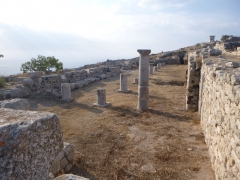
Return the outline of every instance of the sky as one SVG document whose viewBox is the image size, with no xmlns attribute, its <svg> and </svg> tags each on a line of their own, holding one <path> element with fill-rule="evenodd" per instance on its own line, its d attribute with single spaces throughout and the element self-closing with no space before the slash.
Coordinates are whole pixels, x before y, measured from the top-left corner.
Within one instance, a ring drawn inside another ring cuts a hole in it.
<svg viewBox="0 0 240 180">
<path fill-rule="evenodd" d="M 199 43 L 209 41 L 209 35 L 216 35 L 215 40 L 220 40 L 222 35 L 231 35 L 240 36 L 240 0 L 131 0 L 0 0 L 0 54 L 4 54 L 4 58 L 0 58 L 0 75 L 7 75 L 21 73 L 20 69 L 21 64 L 31 60 L 39 55 L 48 56 L 53 56 L 63 63 L 63 68 L 76 68 L 88 64 L 106 61 L 108 59 L 127 59 L 138 57 L 137 49 L 151 49 L 152 53 L 174 50 Z"/>
</svg>

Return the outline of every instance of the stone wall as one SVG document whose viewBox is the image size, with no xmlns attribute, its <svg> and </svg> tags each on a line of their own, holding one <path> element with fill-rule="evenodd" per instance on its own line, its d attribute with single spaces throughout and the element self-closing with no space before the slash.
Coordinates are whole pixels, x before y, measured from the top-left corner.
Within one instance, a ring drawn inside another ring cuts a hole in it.
<svg viewBox="0 0 240 180">
<path fill-rule="evenodd" d="M 198 110 L 198 106 L 199 90 L 200 72 L 200 64 L 198 57 L 194 51 L 193 53 L 189 53 L 188 60 L 188 67 L 187 76 L 186 95 L 186 109 L 195 111 Z"/>
<path fill-rule="evenodd" d="M 83 70 L 76 70 L 72 71 L 68 70 L 64 70 L 62 74 L 58 74 L 46 75 L 43 76 L 41 72 L 32 72 L 28 73 L 29 77 L 22 80 L 22 84 L 17 85 L 16 87 L 9 90 L 0 90 L 0 100 L 8 99 L 13 98 L 24 98 L 24 97 L 40 95 L 42 96 L 53 97 L 56 99 L 61 99 L 62 95 L 61 94 L 61 83 L 71 83 L 71 90 L 80 88 L 92 82 L 106 78 L 115 76 L 119 75 L 121 71 L 120 66 L 114 67 L 96 67 Z"/>
<path fill-rule="evenodd" d="M 221 50 L 224 53 L 222 54 L 231 55 L 240 55 L 240 50 L 239 52 L 238 47 L 240 47 L 240 42 L 217 42 L 214 48 L 217 49 Z"/>
<path fill-rule="evenodd" d="M 208 147 L 213 169 L 215 170 L 216 179 L 240 179 L 240 108 L 240 69 L 238 63 L 230 62 L 225 59 L 219 58 L 211 61 L 211 58 L 203 59 L 203 64 L 201 70 L 201 80 L 200 85 L 201 91 L 200 96 L 199 107 L 200 111 L 202 128 L 205 136 L 205 140 Z"/>
</svg>

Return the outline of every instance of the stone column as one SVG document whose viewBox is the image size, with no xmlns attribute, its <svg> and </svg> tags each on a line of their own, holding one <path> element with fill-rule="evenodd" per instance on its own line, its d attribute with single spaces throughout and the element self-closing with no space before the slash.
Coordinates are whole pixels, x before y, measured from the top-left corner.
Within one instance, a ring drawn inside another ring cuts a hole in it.
<svg viewBox="0 0 240 180">
<path fill-rule="evenodd" d="M 62 97 L 61 101 L 69 102 L 73 100 L 73 98 L 71 96 L 71 91 L 70 84 L 68 83 L 62 83 L 61 86 L 61 91 Z"/>
<path fill-rule="evenodd" d="M 140 50 L 140 49 L 136 51 L 138 51 L 140 55 L 139 62 L 139 77 L 138 94 L 138 103 L 137 110 L 142 111 L 144 111 L 148 109 L 148 100 L 149 92 L 148 88 L 149 82 L 149 55 L 151 52 L 151 50 Z"/>
<path fill-rule="evenodd" d="M 149 63 L 149 74 L 153 75 L 151 74 L 153 74 L 153 64 L 151 63 Z"/>
<path fill-rule="evenodd" d="M 154 72 L 158 71 L 157 70 L 157 66 L 154 66 Z"/>
<path fill-rule="evenodd" d="M 161 63 L 158 63 L 157 66 L 158 69 L 162 68 L 161 67 Z"/>
<path fill-rule="evenodd" d="M 134 78 L 134 82 L 133 80 L 132 84 L 138 84 L 139 80 L 138 78 Z"/>
<path fill-rule="evenodd" d="M 215 36 L 211 35 L 210 37 L 209 35 L 209 42 L 214 42 L 215 40 Z"/>
<path fill-rule="evenodd" d="M 97 99 L 98 97 L 97 103 L 92 104 L 95 106 L 102 107 L 106 107 L 110 104 L 107 102 L 106 101 L 106 89 L 98 89 L 97 92 Z"/>
<path fill-rule="evenodd" d="M 120 90 L 119 88 L 118 92 L 129 92 L 129 90 L 127 88 L 127 74 L 120 74 Z"/>
</svg>

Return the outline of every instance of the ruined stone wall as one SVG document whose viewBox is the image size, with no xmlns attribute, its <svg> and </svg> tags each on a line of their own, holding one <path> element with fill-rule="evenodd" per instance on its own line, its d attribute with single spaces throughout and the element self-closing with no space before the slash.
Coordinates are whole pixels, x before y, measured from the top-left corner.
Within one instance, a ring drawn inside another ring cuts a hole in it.
<svg viewBox="0 0 240 180">
<path fill-rule="evenodd" d="M 187 76 L 186 95 L 186 109 L 189 110 L 197 111 L 198 109 L 199 88 L 200 74 L 200 66 L 201 66 L 199 61 L 197 58 L 196 52 L 190 52 L 188 56 L 188 67 Z"/>
<path fill-rule="evenodd" d="M 240 69 L 237 63 L 227 61 L 227 59 L 207 57 L 209 58 L 203 59 L 201 71 L 200 94 L 199 99 L 199 111 L 201 118 L 201 123 L 205 138 L 206 143 L 208 147 L 213 169 L 214 169 L 217 180 L 228 179 L 240 179 L 240 103 Z"/>
<path fill-rule="evenodd" d="M 240 50 L 238 50 L 238 47 L 240 47 L 240 42 L 217 42 L 214 48 L 222 51 L 224 53 L 222 54 L 231 55 L 240 55 Z"/>
<path fill-rule="evenodd" d="M 78 70 L 72 71 L 66 70 L 61 74 L 44 75 L 43 77 L 41 72 L 33 72 L 29 73 L 29 78 L 22 79 L 22 84 L 17 85 L 16 87 L 9 90 L 4 90 L 0 91 L 0 100 L 8 99 L 13 98 L 24 98 L 24 97 L 40 95 L 42 96 L 53 97 L 57 99 L 61 99 L 61 83 L 71 83 L 71 90 L 80 88 L 92 82 L 106 78 L 116 76 L 120 74 L 121 70 L 119 66 L 116 67 L 96 67 L 84 70 Z"/>
</svg>

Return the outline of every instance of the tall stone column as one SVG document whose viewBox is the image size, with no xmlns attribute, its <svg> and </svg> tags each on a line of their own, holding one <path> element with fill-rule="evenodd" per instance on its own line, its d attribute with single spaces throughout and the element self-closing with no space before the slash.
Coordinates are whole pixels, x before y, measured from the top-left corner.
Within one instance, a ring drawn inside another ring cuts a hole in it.
<svg viewBox="0 0 240 180">
<path fill-rule="evenodd" d="M 73 100 L 73 98 L 71 96 L 71 91 L 70 84 L 68 83 L 62 83 L 61 86 L 61 91 L 62 97 L 61 101 L 64 101 L 69 102 Z"/>
<path fill-rule="evenodd" d="M 129 90 L 127 88 L 127 74 L 120 74 L 120 90 L 119 88 L 118 92 L 129 92 Z"/>
<path fill-rule="evenodd" d="M 107 102 L 106 101 L 106 89 L 97 89 L 97 96 L 98 100 L 97 98 L 97 103 L 92 104 L 95 106 L 102 107 L 106 107 L 110 104 Z"/>
<path fill-rule="evenodd" d="M 149 55 L 151 52 L 151 50 L 144 49 L 140 49 L 136 51 L 139 52 L 140 56 L 139 61 L 139 76 L 138 93 L 138 103 L 137 110 L 142 111 L 144 111 L 148 109 L 148 105 L 149 91 L 148 87 L 149 83 Z"/>
<path fill-rule="evenodd" d="M 149 74 L 153 75 L 151 74 L 153 74 L 153 64 L 151 63 L 149 63 Z"/>
</svg>

